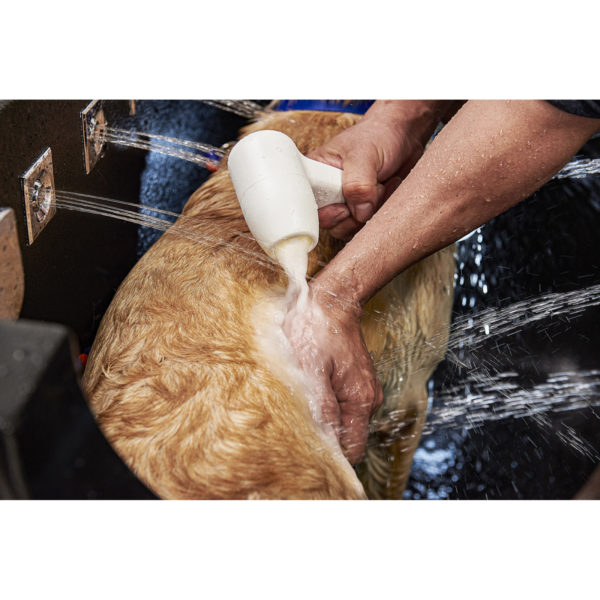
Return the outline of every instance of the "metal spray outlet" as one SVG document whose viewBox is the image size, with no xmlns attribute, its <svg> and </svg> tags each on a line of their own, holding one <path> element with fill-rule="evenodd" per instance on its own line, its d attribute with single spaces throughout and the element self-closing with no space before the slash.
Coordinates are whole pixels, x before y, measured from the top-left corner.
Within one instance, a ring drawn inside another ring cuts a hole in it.
<svg viewBox="0 0 600 600">
<path fill-rule="evenodd" d="M 106 122 L 101 100 L 92 100 L 80 114 L 81 118 L 83 149 L 85 172 L 89 174 L 103 154 L 106 146 L 105 133 Z"/>
<path fill-rule="evenodd" d="M 27 245 L 31 245 L 56 213 L 56 197 L 51 149 L 47 148 L 43 153 L 20 178 L 22 195 L 27 231 Z"/>
</svg>

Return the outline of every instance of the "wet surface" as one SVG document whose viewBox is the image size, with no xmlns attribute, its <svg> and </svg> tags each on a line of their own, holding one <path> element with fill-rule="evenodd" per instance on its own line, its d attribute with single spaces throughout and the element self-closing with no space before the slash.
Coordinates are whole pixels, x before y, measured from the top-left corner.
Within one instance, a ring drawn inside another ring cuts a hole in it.
<svg viewBox="0 0 600 600">
<path fill-rule="evenodd" d="M 405 498 L 497 499 L 571 498 L 600 461 L 600 408 L 592 406 L 574 411 L 541 411 L 534 415 L 485 420 L 480 414 L 476 423 L 470 422 L 469 399 L 495 382 L 499 403 L 530 394 L 536 409 L 542 402 L 536 392 L 545 386 L 560 386 L 560 373 L 566 373 L 576 399 L 578 380 L 595 382 L 593 373 L 600 368 L 600 308 L 593 304 L 580 312 L 558 311 L 534 323 L 527 322 L 501 335 L 492 330 L 475 344 L 468 331 L 459 332 L 448 358 L 439 366 L 434 378 L 430 427 L 416 454 Z M 580 179 L 564 179 L 549 183 L 534 196 L 495 219 L 459 245 L 453 321 L 457 324 L 481 314 L 487 309 L 505 309 L 523 300 L 533 301 L 548 294 L 568 295 L 600 284 L 600 255 L 596 246 L 600 229 L 600 174 Z M 135 117 L 123 117 L 115 126 L 204 142 L 217 146 L 234 139 L 247 120 L 195 101 L 140 101 Z M 140 184 L 140 203 L 179 213 L 190 195 L 211 173 L 195 164 L 158 154 L 147 153 Z M 69 497 L 138 497 L 139 491 L 101 494 L 99 479 L 90 481 L 85 453 L 79 450 Z M 139 227 L 137 239 L 138 257 L 157 239 L 161 232 Z M 444 422 L 444 408 L 467 402 L 464 421 Z M 581 156 L 593 158 L 600 156 L 600 139 L 590 142 Z M 96 452 L 93 465 L 99 474 L 112 472 L 100 453 Z M 115 159 L 138 151 L 114 146 L 110 150 Z M 84 428 L 78 425 L 72 429 L 73 436 L 79 437 Z M 501 390 L 501 383 L 509 380 L 512 387 Z M 499 416 L 490 409 L 490 416 Z"/>
<path fill-rule="evenodd" d="M 575 494 L 600 461 L 600 410 L 588 399 L 588 407 L 573 411 L 540 411 L 534 415 L 479 422 L 476 427 L 439 428 L 424 437 L 415 459 L 405 498 L 504 499 L 567 499 Z M 504 308 L 522 300 L 532 300 L 551 293 L 559 300 L 562 295 L 579 289 L 583 299 L 587 289 L 600 283 L 600 254 L 598 247 L 600 224 L 600 175 L 579 179 L 564 179 L 550 182 L 529 199 L 498 217 L 460 244 L 457 253 L 458 270 L 452 322 L 493 307 Z M 583 380 L 600 367 L 600 307 L 592 305 L 577 313 L 549 314 L 534 324 L 527 324 L 505 335 L 490 333 L 487 339 L 470 349 L 468 336 L 440 366 L 434 377 L 433 412 L 438 411 L 448 389 L 465 399 L 472 393 L 467 380 L 491 381 L 507 371 L 521 396 L 531 394 L 532 406 L 541 407 L 534 396 L 541 386 L 558 385 L 557 374 L 564 374 L 572 382 Z M 591 140 L 581 153 L 594 159 L 600 155 L 600 140 Z M 510 406 L 510 391 L 506 396 L 506 404 Z"/>
<path fill-rule="evenodd" d="M 578 179 L 553 180 L 532 197 L 492 221 L 458 246 L 457 259 L 458 268 L 453 313 L 454 322 L 493 307 L 502 308 L 549 293 L 564 293 L 600 284 L 600 261 L 596 243 L 600 229 L 600 175 Z M 405 498 L 483 498 L 572 498 L 595 467 L 593 451 L 600 451 L 600 423 L 593 408 L 571 412 L 562 412 L 484 422 L 469 428 L 448 424 L 424 436 L 416 455 Z M 599 368 L 600 344 L 599 309 L 593 306 L 571 321 L 564 315 L 513 331 L 509 336 L 491 336 L 471 351 L 467 337 L 450 359 L 443 362 L 436 372 L 433 391 L 433 413 L 440 408 L 435 398 L 446 398 L 448 390 L 464 390 L 463 399 L 469 393 L 468 378 L 492 379 L 499 373 L 510 372 L 522 393 L 546 382 L 553 373 L 567 370 L 571 372 Z M 218 146 L 237 137 L 238 130 L 247 120 L 196 102 L 139 102 L 136 116 L 118 126 L 209 143 Z M 140 203 L 180 212 L 190 194 L 209 177 L 209 172 L 193 164 L 149 152 L 141 182 Z M 139 228 L 137 253 L 141 255 L 161 234 L 148 228 Z M 582 152 L 580 157 L 600 157 L 600 140 L 594 140 Z M 583 442 L 588 454 L 578 449 L 574 439 Z"/>
</svg>

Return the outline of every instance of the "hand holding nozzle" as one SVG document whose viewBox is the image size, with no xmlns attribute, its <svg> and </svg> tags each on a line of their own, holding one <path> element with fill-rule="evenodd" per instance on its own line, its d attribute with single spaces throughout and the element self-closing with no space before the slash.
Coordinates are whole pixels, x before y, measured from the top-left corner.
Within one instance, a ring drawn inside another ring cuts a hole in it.
<svg viewBox="0 0 600 600">
<path fill-rule="evenodd" d="M 319 236 L 318 208 L 331 204 L 344 202 L 342 191 L 342 170 L 308 158 L 301 154 L 292 140 L 286 135 L 277 131 L 265 130 L 253 133 L 240 140 L 231 151 L 228 161 L 229 172 L 245 218 L 251 232 L 268 255 L 274 258 L 273 249 L 280 241 L 297 236 L 307 236 L 311 241 L 310 250 L 316 246 Z"/>
</svg>

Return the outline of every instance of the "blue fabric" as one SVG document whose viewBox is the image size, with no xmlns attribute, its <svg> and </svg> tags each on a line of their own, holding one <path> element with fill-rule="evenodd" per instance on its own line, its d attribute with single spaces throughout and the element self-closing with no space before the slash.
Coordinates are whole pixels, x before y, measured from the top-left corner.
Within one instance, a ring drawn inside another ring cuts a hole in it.
<svg viewBox="0 0 600 600">
<path fill-rule="evenodd" d="M 347 112 L 358 114 L 364 114 L 374 102 L 373 100 L 355 100 L 351 101 L 335 100 L 280 100 L 274 108 L 277 111 L 302 110 L 319 110 L 324 111 Z"/>
<path fill-rule="evenodd" d="M 182 101 L 170 100 L 143 100 L 136 103 L 136 116 L 123 118 L 117 125 L 122 128 L 169 136 L 186 140 L 197 140 L 217 147 L 236 138 L 241 127 L 247 123 L 246 119 L 200 102 L 189 100 Z M 209 171 L 193 163 L 154 152 L 148 152 L 146 156 L 146 166 L 141 176 L 140 189 L 140 203 L 147 206 L 180 213 L 191 194 L 211 175 Z M 162 235 L 162 231 L 141 226 L 138 231 L 138 256 L 141 257 L 156 240 Z M 111 151 L 132 151 L 115 146 Z M 139 211 L 156 217 L 155 212 Z M 215 155 L 215 164 L 221 160 Z"/>
</svg>

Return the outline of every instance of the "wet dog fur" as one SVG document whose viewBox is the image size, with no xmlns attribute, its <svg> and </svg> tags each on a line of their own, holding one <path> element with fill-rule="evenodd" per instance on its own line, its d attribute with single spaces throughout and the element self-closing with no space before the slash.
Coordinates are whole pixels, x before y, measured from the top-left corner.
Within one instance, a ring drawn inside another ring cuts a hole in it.
<svg viewBox="0 0 600 600">
<path fill-rule="evenodd" d="M 151 247 L 123 282 L 102 321 L 85 369 L 84 386 L 92 409 L 103 432 L 132 471 L 161 498 L 215 499 L 270 498 L 309 499 L 374 498 L 401 498 L 426 416 L 427 399 L 426 384 L 446 349 L 455 268 L 452 248 L 443 249 L 407 270 L 379 292 L 365 308 L 363 331 L 367 347 L 385 368 L 379 370 L 386 399 L 374 419 L 384 421 L 392 414 L 408 423 L 385 445 L 372 441 L 357 475 L 312 419 L 304 393 L 287 385 L 261 350 L 252 324 L 252 311 L 267 293 L 283 293 L 287 282 L 282 270 L 270 263 L 249 234 L 223 160 L 220 169 L 190 197 L 178 222 Z M 361 118 L 347 113 L 300 111 L 265 114 L 244 130 L 243 135 L 261 129 L 280 130 L 293 138 L 301 152 L 306 154 Z M 342 246 L 322 231 L 320 242 L 309 258 L 309 274 L 314 275 Z"/>
</svg>

